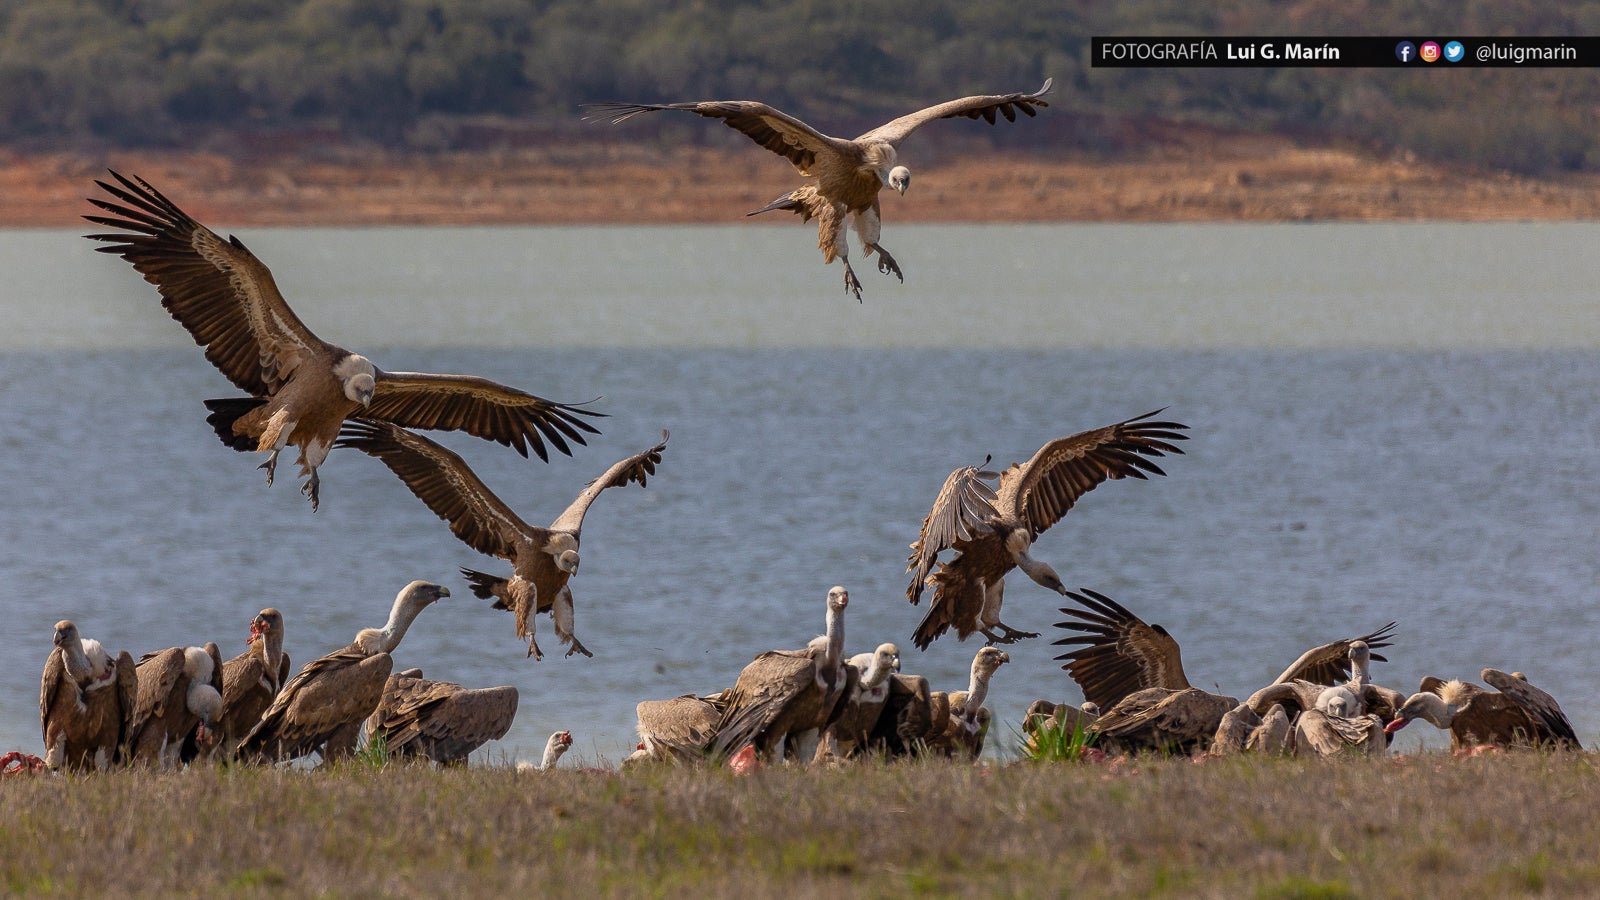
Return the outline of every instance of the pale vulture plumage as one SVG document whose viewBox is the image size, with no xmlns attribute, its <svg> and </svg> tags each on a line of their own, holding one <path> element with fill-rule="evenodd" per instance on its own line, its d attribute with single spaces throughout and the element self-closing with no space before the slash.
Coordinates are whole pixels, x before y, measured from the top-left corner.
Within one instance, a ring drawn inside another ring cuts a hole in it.
<svg viewBox="0 0 1600 900">
<path fill-rule="evenodd" d="M 528 655 L 543 659 L 535 639 L 535 613 L 550 611 L 559 641 L 569 646 L 568 657 L 575 652 L 593 656 L 575 637 L 572 595 L 567 581 L 578 571 L 580 530 L 588 508 L 604 489 L 636 483 L 643 487 L 660 463 L 669 434 L 664 430 L 659 444 L 613 464 L 604 474 L 590 482 L 566 510 L 546 529 L 529 525 L 487 488 L 460 456 L 424 437 L 386 423 L 354 421 L 345 427 L 338 445 L 356 448 L 383 461 L 430 510 L 449 524 L 451 532 L 476 551 L 511 561 L 514 572 L 507 578 L 462 568 L 476 596 L 495 599 L 494 607 L 514 612 L 517 636 L 528 641 Z"/>
<path fill-rule="evenodd" d="M 839 753 L 846 756 L 864 750 L 888 699 L 890 689 L 889 678 L 900 670 L 899 648 L 893 643 L 882 643 L 871 653 L 856 654 L 846 662 L 856 671 L 856 688 L 844 700 L 844 707 L 833 727 Z"/>
<path fill-rule="evenodd" d="M 282 686 L 290 679 L 291 659 L 282 649 L 285 635 L 283 614 L 275 608 L 267 608 L 260 611 L 251 621 L 246 651 L 223 663 L 223 716 L 218 754 L 225 759 L 233 759 L 239 743 L 272 704 Z"/>
<path fill-rule="evenodd" d="M 368 741 L 381 740 L 390 753 L 398 757 L 422 756 L 442 765 L 465 763 L 470 754 L 489 741 L 501 739 L 510 730 L 518 705 L 518 691 L 512 685 L 469 690 L 456 683 L 426 680 L 418 669 L 390 675 L 385 684 L 380 702 L 367 722 Z"/>
<path fill-rule="evenodd" d="M 640 741 L 636 751 L 623 762 L 630 764 L 651 761 L 684 763 L 704 760 L 710 748 L 723 714 L 726 698 L 724 692 L 703 696 L 689 694 L 665 700 L 643 701 L 636 705 L 637 731 Z"/>
<path fill-rule="evenodd" d="M 997 475 L 968 465 L 951 472 L 924 521 L 917 541 L 912 544 L 907 569 L 912 575 L 906 599 L 917 605 L 926 583 L 934 586 L 934 597 L 914 636 L 915 645 L 924 649 L 953 625 L 961 641 L 977 631 L 991 643 L 1009 643 L 1038 634 L 1013 629 L 999 620 L 1006 574 L 1019 567 L 1035 582 L 1060 594 L 1067 591 L 1053 567 L 1029 555 L 1029 548 L 1041 533 L 1061 519 L 1083 495 L 1108 479 L 1137 478 L 1165 474 L 1150 458 L 1183 453 L 1172 442 L 1186 439 L 1182 423 L 1148 420 L 1160 410 L 1119 423 L 1054 440 L 1041 447 L 1026 463 L 1014 464 L 1000 474 L 997 489 L 985 483 Z M 938 562 L 939 554 L 952 548 L 958 554 L 950 561 Z"/>
<path fill-rule="evenodd" d="M 82 639 L 75 623 L 65 619 L 54 626 L 53 647 L 44 667 L 41 683 L 40 710 L 46 765 L 52 770 L 84 771 L 104 770 L 121 761 L 135 709 L 138 686 L 135 661 L 125 650 L 112 659 L 97 640 Z"/>
<path fill-rule="evenodd" d="M 95 182 L 121 203 L 91 198 L 90 202 L 112 216 L 85 216 L 88 221 L 120 231 L 87 236 L 111 244 L 98 250 L 122 256 L 159 290 L 164 308 L 205 348 L 206 358 L 249 397 L 208 400 L 209 422 L 225 445 L 240 451 L 271 451 L 265 467 L 270 485 L 280 451 L 291 444 L 299 448 L 305 493 L 316 508 L 319 482 L 318 472 L 347 418 L 385 421 L 412 428 L 458 430 L 512 447 L 526 457 L 529 446 L 542 459 L 547 459 L 545 442 L 570 455 L 569 441 L 583 445 L 583 433 L 597 430 L 579 417 L 602 414 L 545 399 L 479 377 L 383 371 L 364 357 L 322 340 L 301 322 L 276 288 L 271 272 L 236 238 L 222 239 L 142 180 L 111 173 L 121 187 L 102 181 Z"/>
<path fill-rule="evenodd" d="M 1162 626 L 1148 624 L 1111 598 L 1091 590 L 1066 594 L 1081 605 L 1059 610 L 1073 619 L 1056 625 L 1073 633 L 1053 643 L 1071 648 L 1057 658 L 1088 700 L 1102 711 L 1092 728 L 1105 739 L 1100 746 L 1110 749 L 1149 749 L 1187 753 L 1203 748 L 1216 737 L 1224 716 L 1241 705 L 1238 699 L 1193 688 L 1184 672 L 1179 645 Z M 1350 646 L 1363 641 L 1371 659 L 1384 660 L 1369 649 L 1388 647 L 1394 622 L 1376 631 L 1361 637 L 1333 641 L 1306 652 L 1278 677 L 1286 694 L 1294 692 L 1293 682 L 1317 683 L 1316 694 L 1337 681 L 1351 678 Z M 1267 711 L 1265 703 L 1256 707 L 1257 714 Z M 1315 706 L 1315 693 L 1307 705 Z"/>
<path fill-rule="evenodd" d="M 1000 666 L 1009 662 L 1009 655 L 990 645 L 978 650 L 971 665 L 967 691 L 934 692 L 931 697 L 934 710 L 934 730 L 926 741 L 930 752 L 973 759 L 981 755 L 991 716 L 983 705 L 991 679 Z M 943 730 L 937 730 L 941 721 L 944 725 Z"/>
<path fill-rule="evenodd" d="M 215 643 L 208 643 L 203 647 L 176 647 L 144 655 L 137 665 L 138 695 L 129 738 L 130 763 L 174 768 L 182 763 L 185 742 L 193 738 L 199 754 L 207 757 L 216 749 L 217 737 L 213 729 L 219 725 L 223 715 L 222 666 L 219 649 Z"/>
<path fill-rule="evenodd" d="M 866 255 L 879 254 L 879 270 L 904 280 L 899 266 L 878 242 L 881 226 L 878 192 L 886 185 L 904 195 L 911 181 L 911 171 L 898 162 L 897 147 L 918 127 L 939 119 L 963 117 L 995 123 L 997 114 L 1015 122 L 1017 110 L 1032 118 L 1038 107 L 1049 106 L 1043 98 L 1053 83 L 1048 78 L 1037 92 L 971 96 L 941 103 L 892 120 L 852 140 L 829 137 L 803 122 L 764 103 L 753 101 L 716 101 L 662 104 L 606 103 L 590 105 L 615 125 L 648 111 L 679 110 L 721 120 L 769 150 L 789 160 L 801 175 L 817 179 L 750 214 L 775 210 L 793 210 L 805 221 L 818 218 L 820 247 L 827 265 L 836 257 L 843 263 L 845 288 L 860 300 L 861 285 L 849 263 L 847 233 L 852 218 Z"/>
<path fill-rule="evenodd" d="M 728 756 L 751 743 L 761 759 L 783 760 L 786 739 L 795 738 L 794 757 L 803 764 L 813 759 L 822 730 L 832 723 L 844 697 L 853 689 L 853 671 L 843 664 L 844 613 L 849 601 L 848 591 L 837 585 L 827 593 L 826 634 L 812 640 L 805 650 L 771 651 L 759 655 L 742 670 L 733 688 L 726 695 L 726 704 L 712 749 L 718 758 Z"/>
<path fill-rule="evenodd" d="M 1462 681 L 1446 681 L 1430 676 L 1422 679 L 1419 692 L 1406 699 L 1386 729 L 1391 734 L 1418 717 L 1450 732 L 1452 748 L 1460 749 L 1480 745 L 1504 747 L 1536 746 L 1581 749 L 1581 745 L 1567 717 L 1553 696 L 1530 683 L 1521 672 L 1509 673 L 1486 667 L 1481 672 L 1482 679 L 1497 690 L 1493 691 Z"/>
<path fill-rule="evenodd" d="M 521 762 L 516 767 L 518 772 L 534 771 L 543 772 L 555 768 L 559 760 L 571 747 L 573 743 L 573 738 L 570 731 L 557 731 L 552 734 L 547 741 L 540 763 L 536 764 Z"/>
<path fill-rule="evenodd" d="M 384 627 L 361 630 L 349 646 L 307 663 L 280 691 L 257 725 L 242 739 L 237 755 L 248 760 L 263 759 L 272 761 L 297 758 L 319 750 L 326 761 L 353 753 L 362 724 L 379 704 L 387 678 L 394 668 L 391 654 L 421 610 L 450 593 L 445 587 L 424 581 L 413 581 L 398 593 Z"/>
</svg>

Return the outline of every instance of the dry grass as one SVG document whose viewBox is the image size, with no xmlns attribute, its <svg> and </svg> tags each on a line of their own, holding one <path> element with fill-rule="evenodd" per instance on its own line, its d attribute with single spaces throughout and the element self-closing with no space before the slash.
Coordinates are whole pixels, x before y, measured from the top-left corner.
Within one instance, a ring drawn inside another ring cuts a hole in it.
<svg viewBox="0 0 1600 900">
<path fill-rule="evenodd" d="M 906 896 L 910 895 L 1322 897 L 1584 895 L 1600 882 L 1600 822 L 1592 814 L 1597 771 L 1587 754 L 1521 754 L 1462 759 L 1428 755 L 1403 761 L 1234 759 L 1206 762 L 1146 760 L 1131 766 L 1020 764 L 998 769 L 944 765 L 868 765 L 828 772 L 768 770 L 742 780 L 722 771 L 662 770 L 622 775 L 566 770 L 537 774 L 496 767 L 451 770 L 353 765 L 333 772 L 239 770 L 157 775 L 128 772 L 81 778 L 9 778 L 0 785 L 0 891 L 10 894 L 249 896 L 270 894 L 421 896 L 543 894 L 574 896 Z"/>
</svg>

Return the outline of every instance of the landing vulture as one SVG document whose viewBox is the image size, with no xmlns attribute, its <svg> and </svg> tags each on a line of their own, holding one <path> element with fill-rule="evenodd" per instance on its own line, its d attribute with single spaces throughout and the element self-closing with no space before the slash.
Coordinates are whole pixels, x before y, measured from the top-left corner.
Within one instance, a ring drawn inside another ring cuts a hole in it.
<svg viewBox="0 0 1600 900">
<path fill-rule="evenodd" d="M 584 444 L 581 432 L 598 433 L 580 417 L 601 413 L 557 403 L 479 377 L 383 371 L 364 357 L 321 340 L 300 321 L 276 287 L 270 271 L 236 238 L 224 239 L 196 221 L 145 181 L 110 172 L 117 183 L 95 182 L 120 203 L 90 197 L 90 202 L 111 216 L 84 216 L 89 222 L 120 230 L 86 237 L 111 244 L 98 250 L 122 256 L 159 290 L 164 308 L 204 347 L 207 359 L 249 397 L 208 400 L 209 421 L 224 444 L 242 452 L 271 451 L 265 467 L 270 485 L 280 451 L 290 443 L 299 448 L 302 474 L 310 476 L 303 489 L 316 509 L 319 481 L 318 472 L 346 419 L 385 421 L 412 428 L 458 430 L 512 447 L 525 457 L 530 446 L 541 459 L 548 459 L 545 441 L 570 456 L 569 441 Z"/>
<path fill-rule="evenodd" d="M 1061 593 L 1067 592 L 1054 568 L 1028 554 L 1032 542 L 1071 509 L 1080 497 L 1108 479 L 1137 478 L 1165 474 L 1150 458 L 1183 452 L 1171 442 L 1186 439 L 1184 424 L 1148 420 L 1160 410 L 1124 422 L 1050 441 L 1025 463 L 1014 464 L 999 475 L 997 489 L 985 483 L 998 476 L 968 465 L 951 472 L 924 521 L 917 541 L 912 544 L 907 569 L 912 575 L 906 598 L 916 605 L 926 584 L 934 585 L 934 597 L 913 638 L 921 650 L 954 625 L 961 640 L 978 631 L 991 643 L 1012 643 L 1038 634 L 1014 629 L 999 622 L 1005 575 L 1019 567 L 1039 585 Z M 953 548 L 958 555 L 934 568 L 940 553 Z"/>
<path fill-rule="evenodd" d="M 381 738 L 391 754 L 400 757 L 422 756 L 442 765 L 465 763 L 471 753 L 490 740 L 498 740 L 508 732 L 517 711 L 518 691 L 513 685 L 469 690 L 458 684 L 424 679 L 419 670 L 389 675 L 378 706 L 367 721 L 368 741 Z"/>
<path fill-rule="evenodd" d="M 1544 746 L 1580 749 L 1581 745 L 1569 721 L 1554 698 L 1529 682 L 1521 673 L 1509 673 L 1486 667 L 1481 673 L 1482 680 L 1498 690 L 1490 691 L 1476 685 L 1459 681 L 1444 681 L 1431 676 L 1422 679 L 1420 691 L 1406 699 L 1395 717 L 1385 728 L 1391 734 L 1418 717 L 1451 732 L 1452 747 L 1458 749 L 1479 745 L 1510 747 Z"/>
<path fill-rule="evenodd" d="M 550 611 L 559 641 L 569 645 L 567 656 L 577 652 L 593 656 L 573 634 L 573 603 L 568 581 L 578 570 L 580 529 L 589 506 L 604 489 L 636 483 L 643 487 L 660 462 L 669 434 L 663 430 L 660 444 L 618 462 L 586 486 L 579 496 L 548 528 L 531 527 L 485 486 L 460 456 L 430 440 L 385 422 L 352 422 L 346 425 L 338 445 L 353 447 L 382 460 L 430 510 L 448 523 L 454 535 L 479 552 L 511 561 L 514 569 L 509 579 L 462 568 L 477 597 L 495 599 L 494 607 L 515 613 L 517 636 L 528 640 L 528 655 L 543 659 L 535 640 L 535 613 Z"/>
<path fill-rule="evenodd" d="M 138 695 L 129 738 L 130 762 L 168 769 L 181 766 L 185 742 L 193 740 L 202 755 L 209 756 L 218 742 L 214 731 L 223 717 L 222 666 L 219 649 L 215 643 L 208 643 L 203 647 L 176 647 L 147 654 L 137 663 Z"/>
<path fill-rule="evenodd" d="M 1193 688 L 1185 674 L 1178 644 L 1162 626 L 1148 624 L 1111 598 L 1091 590 L 1065 593 L 1082 606 L 1060 609 L 1073 619 L 1056 625 L 1073 633 L 1053 643 L 1071 648 L 1057 658 L 1088 700 L 1104 712 L 1092 727 L 1113 746 L 1190 752 L 1214 739 L 1225 715 L 1240 705 L 1237 699 Z M 1312 683 L 1309 678 L 1328 679 L 1323 685 L 1313 685 L 1309 705 L 1315 706 L 1315 697 L 1334 680 L 1351 676 L 1351 645 L 1362 641 L 1371 659 L 1386 660 L 1369 649 L 1388 647 L 1394 622 L 1368 635 L 1330 642 L 1305 653 L 1280 676 L 1280 681 Z M 1287 683 L 1271 687 L 1299 697 L 1293 684 Z M 1255 707 L 1258 715 L 1266 712 L 1270 701 Z"/>
<path fill-rule="evenodd" d="M 844 611 L 850 602 L 847 590 L 835 585 L 827 594 L 826 635 L 813 639 L 804 650 L 772 651 L 760 654 L 741 672 L 733 688 L 726 695 L 726 702 L 712 750 L 719 757 L 727 756 L 752 743 L 759 757 L 783 760 L 786 738 L 795 738 L 795 755 L 803 765 L 813 759 L 821 731 L 832 723 L 844 697 L 853 689 L 854 671 L 844 664 L 842 652 L 844 637 Z"/>
<path fill-rule="evenodd" d="M 713 101 L 669 104 L 601 103 L 590 106 L 614 125 L 650 111 L 679 110 L 722 121 L 769 150 L 789 160 L 802 175 L 817 179 L 749 214 L 788 209 L 802 216 L 802 220 L 819 219 L 819 245 L 827 265 L 836 257 L 843 263 L 845 289 L 860 299 L 861 285 L 849 263 L 847 233 L 851 215 L 866 255 L 879 254 L 879 272 L 891 273 L 904 282 L 899 265 L 878 242 L 880 231 L 879 191 L 886 185 L 903 195 L 911 182 L 911 171 L 898 163 L 897 148 L 918 127 L 939 119 L 963 117 L 995 123 L 997 113 L 1014 122 L 1017 110 L 1030 117 L 1049 104 L 1043 98 L 1053 83 L 1049 78 L 1037 92 L 971 96 L 938 104 L 895 119 L 850 141 L 825 135 L 803 122 L 764 103 L 752 101 Z"/>
<path fill-rule="evenodd" d="M 74 622 L 65 619 L 54 626 L 53 649 L 47 659 L 41 680 L 40 711 L 47 766 L 54 771 L 104 770 L 121 761 L 137 699 L 136 663 L 125 650 L 112 659 L 97 640 L 82 639 Z"/>
<path fill-rule="evenodd" d="M 265 608 L 251 620 L 246 652 L 223 662 L 223 714 L 219 754 L 225 759 L 233 758 L 238 744 L 261 718 L 291 675 L 291 659 L 282 649 L 285 635 L 283 614 L 274 608 Z"/>
<path fill-rule="evenodd" d="M 393 668 L 391 653 L 422 609 L 450 594 L 446 587 L 423 581 L 413 581 L 398 593 L 385 626 L 377 629 L 363 629 L 349 646 L 307 663 L 282 689 L 260 720 L 239 745 L 238 754 L 242 759 L 273 761 L 296 758 L 319 750 L 326 761 L 353 753 L 362 724 L 378 706 L 387 679 Z"/>
</svg>

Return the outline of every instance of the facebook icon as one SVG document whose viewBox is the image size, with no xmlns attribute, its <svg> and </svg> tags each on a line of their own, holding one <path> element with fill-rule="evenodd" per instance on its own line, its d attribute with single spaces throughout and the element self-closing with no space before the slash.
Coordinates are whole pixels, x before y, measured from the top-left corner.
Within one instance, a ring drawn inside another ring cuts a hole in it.
<svg viewBox="0 0 1600 900">
<path fill-rule="evenodd" d="M 1416 53 L 1416 47 L 1411 41 L 1401 41 L 1396 45 L 1395 52 L 1398 59 L 1404 63 L 1409 63 L 1411 59 L 1415 57 Z"/>
</svg>

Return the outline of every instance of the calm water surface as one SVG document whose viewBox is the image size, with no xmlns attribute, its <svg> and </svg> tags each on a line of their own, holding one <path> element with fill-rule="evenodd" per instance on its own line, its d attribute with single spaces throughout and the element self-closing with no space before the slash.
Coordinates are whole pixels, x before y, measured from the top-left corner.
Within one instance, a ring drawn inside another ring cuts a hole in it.
<svg viewBox="0 0 1600 900">
<path fill-rule="evenodd" d="M 87 635 L 135 653 L 216 639 L 228 655 L 243 650 L 250 615 L 267 604 L 283 609 L 296 665 L 381 622 L 396 591 L 414 577 L 447 583 L 456 596 L 424 612 L 397 653 L 400 664 L 467 685 L 515 684 L 523 694 L 518 720 L 493 757 L 535 757 L 552 729 L 572 729 L 578 757 L 614 761 L 630 750 L 636 702 L 726 687 L 761 649 L 799 646 L 820 630 L 827 587 L 849 587 L 848 652 L 899 641 L 907 671 L 959 688 L 978 644 L 943 638 L 922 654 L 909 641 L 921 612 L 905 603 L 904 554 L 943 479 L 955 465 L 1023 459 L 1047 439 L 1163 407 L 1194 431 L 1164 480 L 1102 485 L 1035 546 L 1071 584 L 1103 591 L 1179 637 L 1191 681 L 1242 697 L 1311 645 L 1399 620 L 1398 640 L 1376 678 L 1408 692 L 1424 674 L 1475 679 L 1482 666 L 1521 670 L 1561 698 L 1586 744 L 1600 733 L 1600 702 L 1594 700 L 1599 446 L 1595 225 L 1240 226 L 893 227 L 885 236 L 909 277 L 904 286 L 863 266 L 865 304 L 842 296 L 838 267 L 822 269 L 802 228 L 697 228 L 243 230 L 310 327 L 392 369 L 474 372 L 566 401 L 602 396 L 604 435 L 549 466 L 456 434 L 444 438 L 528 521 L 548 522 L 605 466 L 673 431 L 662 468 L 648 488 L 607 491 L 585 522 L 583 572 L 574 580 L 579 634 L 597 657 L 525 660 L 508 616 L 471 597 L 456 568 L 507 569 L 461 544 L 379 463 L 337 452 L 323 469 L 323 509 L 313 516 L 289 478 L 268 489 L 253 456 L 225 451 L 206 427 L 200 400 L 234 393 L 125 263 L 94 254 L 76 231 L 0 232 L 0 575 L 12 589 L 0 609 L 0 748 L 38 751 L 37 685 L 53 622 L 73 617 Z M 1047 636 L 1015 646 L 990 695 L 1000 721 L 1014 726 L 1032 698 L 1081 699 L 1051 657 L 1059 597 L 1013 578 L 1005 620 Z M 557 647 L 547 616 L 538 622 L 547 652 Z"/>
</svg>

